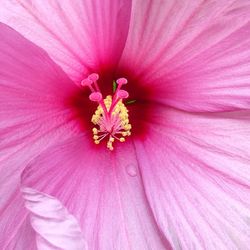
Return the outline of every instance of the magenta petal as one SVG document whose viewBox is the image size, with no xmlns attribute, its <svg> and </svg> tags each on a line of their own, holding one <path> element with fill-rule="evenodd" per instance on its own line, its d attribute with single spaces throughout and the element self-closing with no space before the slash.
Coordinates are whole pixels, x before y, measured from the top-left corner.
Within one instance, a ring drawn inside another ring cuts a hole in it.
<svg viewBox="0 0 250 250">
<path fill-rule="evenodd" d="M 45 52 L 24 38 L 19 34 L 4 24 L 0 24 L 0 129 L 0 236 L 0 247 L 4 246 L 13 238 L 18 238 L 16 234 L 21 226 L 20 222 L 25 220 L 25 213 L 18 214 L 20 211 L 20 198 L 19 187 L 20 175 L 23 169 L 31 159 L 51 145 L 62 139 L 70 137 L 75 130 L 75 123 L 72 117 L 72 113 L 65 105 L 65 100 L 71 92 L 72 93 L 78 89 L 65 74 L 48 56 Z"/>
<path fill-rule="evenodd" d="M 75 92 L 77 88 L 58 66 L 50 59 L 46 53 L 13 30 L 1 23 L 0 28 L 0 108 L 0 148 L 2 155 L 0 155 L 0 161 L 17 152 L 27 145 L 32 148 L 35 142 L 39 139 L 46 141 L 45 145 L 49 143 L 49 139 L 45 137 L 47 133 L 53 134 L 58 137 L 61 129 L 65 136 L 71 131 L 67 127 L 74 128 L 74 124 L 71 122 L 73 115 L 66 104 L 66 99 Z M 24 153 L 22 157 L 26 157 Z M 57 133 L 54 132 L 57 128 Z"/>
<path fill-rule="evenodd" d="M 14 165 L 15 155 L 23 151 L 19 156 L 18 162 L 23 164 L 25 159 L 30 161 L 30 155 L 35 154 L 35 152 L 43 150 L 57 139 L 63 134 L 65 139 L 71 134 L 75 126 L 72 113 L 66 105 L 66 99 L 78 89 L 55 63 L 39 48 L 5 25 L 1 24 L 0 29 L 0 108 L 0 148 L 1 152 L 0 159 L 0 172 L 4 166 L 9 172 L 12 168 L 7 165 L 10 160 Z M 7 183 L 2 181 L 2 177 L 4 180 L 9 173 L 5 171 L 0 176 L 0 183 Z"/>
<path fill-rule="evenodd" d="M 107 149 L 101 149 L 98 154 L 84 142 L 85 137 L 78 137 L 69 141 L 65 141 L 56 147 L 51 148 L 42 154 L 27 167 L 23 173 L 22 184 L 53 196 L 60 200 L 70 213 L 74 215 L 79 222 L 82 230 L 83 235 L 90 249 L 158 249 L 170 249 L 169 243 L 157 228 L 147 204 L 144 193 L 133 145 L 129 143 L 117 146 L 114 152 L 110 153 Z"/>
<path fill-rule="evenodd" d="M 175 249 L 248 249 L 250 241 L 250 223 L 250 170 L 249 166 L 250 156 L 250 127 L 249 112 L 233 112 L 208 115 L 197 115 L 155 107 L 157 111 L 152 118 L 148 136 L 143 142 L 136 141 L 136 150 L 146 194 L 159 227 L 169 239 Z"/>
<path fill-rule="evenodd" d="M 127 42 L 120 63 L 121 67 L 127 66 L 140 81 L 146 85 L 150 85 L 155 92 L 154 100 L 175 107 L 190 111 L 224 111 L 250 108 L 250 38 L 249 34 L 250 26 L 250 1 L 242 1 L 223 0 L 193 1 L 146 1 L 134 1 L 130 26 Z"/>
<path fill-rule="evenodd" d="M 51 249 L 80 250 L 88 249 L 85 241 L 82 236 L 82 233 L 77 221 L 57 199 L 53 197 L 37 191 L 33 189 L 25 187 L 22 190 L 26 208 L 27 208 L 30 213 L 30 218 L 31 224 L 33 228 L 37 233 L 36 238 L 37 250 Z"/>
<path fill-rule="evenodd" d="M 102 64 L 111 64 L 116 63 L 119 58 L 125 43 L 129 23 L 130 11 L 130 1 L 122 0 L 112 1 L 114 0 L 94 0 L 79 0 L 47 1 L 45 5 L 43 1 L 37 0 L 28 1 L 26 0 L 16 0 L 12 1 L 6 0 L 1 0 L 0 20 L 14 28 L 26 37 L 46 50 L 49 54 L 64 70 L 73 80 L 81 81 L 84 73 L 85 75 L 90 69 L 95 68 Z"/>
</svg>

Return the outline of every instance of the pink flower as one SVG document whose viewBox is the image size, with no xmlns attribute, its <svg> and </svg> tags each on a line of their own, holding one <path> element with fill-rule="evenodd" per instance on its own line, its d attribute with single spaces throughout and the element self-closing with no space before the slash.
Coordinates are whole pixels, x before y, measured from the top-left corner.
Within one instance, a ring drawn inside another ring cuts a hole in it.
<svg viewBox="0 0 250 250">
<path fill-rule="evenodd" d="M 5 250 L 20 249 L 109 249 L 248 249 L 250 241 L 250 84 L 250 2 L 242 0 L 193 0 L 154 0 L 73 0 L 52 1 L 28 0 L 1 0 L 0 21 L 4 23 L 0 25 L 0 213 L 0 248 Z M 118 91 L 114 95 L 112 89 L 113 81 L 118 79 Z M 108 105 L 113 105 L 115 114 L 110 114 Z M 112 100 L 108 98 L 105 105 L 102 99 L 111 94 Z M 125 142 L 119 142 L 121 136 L 127 137 Z M 92 118 L 99 103 L 101 108 Z M 97 137 L 105 133 L 105 138 Z"/>
</svg>

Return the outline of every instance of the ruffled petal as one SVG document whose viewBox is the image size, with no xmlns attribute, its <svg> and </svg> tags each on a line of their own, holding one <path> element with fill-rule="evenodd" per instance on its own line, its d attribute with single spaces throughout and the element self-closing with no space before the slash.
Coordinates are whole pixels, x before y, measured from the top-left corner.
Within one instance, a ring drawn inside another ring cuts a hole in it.
<svg viewBox="0 0 250 250">
<path fill-rule="evenodd" d="M 133 1 L 131 21 L 127 40 L 120 64 L 121 68 L 129 68 L 133 75 L 153 92 L 152 99 L 176 108 L 191 111 L 225 111 L 250 108 L 250 38 L 249 34 L 250 28 L 250 2 L 238 0 L 205 1 L 195 0 L 191 4 L 189 0 L 175 1 L 143 1 Z"/>
<path fill-rule="evenodd" d="M 70 213 L 74 215 L 79 222 L 82 230 L 83 236 L 86 240 L 89 249 L 170 249 L 170 245 L 156 226 L 144 195 L 144 190 L 140 178 L 141 174 L 138 170 L 137 162 L 134 150 L 133 145 L 129 143 L 116 147 L 115 152 L 110 152 L 106 149 L 101 149 L 97 153 L 91 146 L 84 143 L 85 139 L 82 137 L 78 137 L 51 148 L 46 152 L 42 154 L 25 169 L 22 179 L 24 186 L 30 187 L 54 196 L 63 203 Z"/>
<path fill-rule="evenodd" d="M 232 112 L 228 113 L 196 115 L 159 107 L 155 107 L 155 114 L 151 119 L 148 132 L 148 137 L 143 141 L 137 141 L 135 144 L 138 160 L 147 197 L 158 225 L 171 242 L 175 249 L 247 249 L 250 242 L 250 170 L 249 166 L 250 160 L 250 112 Z"/>
<path fill-rule="evenodd" d="M 81 230 L 77 221 L 58 200 L 53 197 L 37 191 L 33 189 L 25 187 L 22 190 L 26 208 L 27 208 L 30 213 L 30 218 L 31 224 L 36 233 L 36 242 L 38 250 L 44 250 L 46 249 L 50 250 L 54 249 L 75 250 L 83 250 L 88 249 L 85 240 L 83 239 Z"/>
<path fill-rule="evenodd" d="M 130 1 L 122 0 L 115 1 L 109 0 L 104 1 L 100 0 L 95 1 L 89 0 L 77 0 L 47 1 L 45 5 L 43 1 L 37 0 L 16 0 L 12 1 L 6 0 L 1 0 L 0 21 L 10 25 L 29 39 L 46 50 L 49 54 L 64 70 L 73 80 L 78 81 L 82 80 L 83 76 L 94 69 L 103 65 L 115 64 L 119 58 L 125 43 L 129 23 L 130 11 Z"/>
<path fill-rule="evenodd" d="M 70 109 L 65 103 L 66 98 L 77 90 L 76 86 L 48 56 L 45 52 L 24 38 L 15 31 L 3 24 L 0 24 L 0 122 L 0 214 L 1 218 L 0 223 L 0 246 L 4 248 L 15 235 L 18 225 L 25 218 L 25 213 L 21 215 L 18 220 L 14 216 L 19 208 L 11 205 L 16 204 L 20 204 L 19 180 L 21 172 L 31 159 L 54 143 L 79 132 L 73 114 Z M 7 230 L 6 225 L 11 227 L 13 230 Z"/>
</svg>

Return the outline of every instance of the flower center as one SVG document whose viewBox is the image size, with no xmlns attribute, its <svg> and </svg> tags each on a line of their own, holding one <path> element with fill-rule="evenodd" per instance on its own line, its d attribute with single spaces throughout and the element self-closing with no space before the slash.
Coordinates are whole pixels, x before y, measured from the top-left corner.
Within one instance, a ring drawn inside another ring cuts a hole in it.
<svg viewBox="0 0 250 250">
<path fill-rule="evenodd" d="M 128 110 L 124 104 L 122 100 L 128 98 L 129 95 L 127 91 L 121 89 L 122 85 L 127 84 L 127 79 L 123 78 L 119 78 L 116 82 L 117 88 L 115 87 L 113 96 L 108 95 L 104 100 L 97 82 L 99 78 L 99 74 L 93 73 L 81 82 L 82 86 L 87 86 L 91 90 L 91 94 L 89 95 L 89 99 L 99 104 L 95 112 L 92 117 L 91 121 L 96 127 L 93 128 L 93 138 L 95 143 L 98 144 L 105 138 L 107 139 L 107 147 L 109 150 L 113 150 L 113 142 L 116 140 L 123 142 L 125 141 L 125 137 L 131 135 L 130 131 L 132 127 L 129 123 L 129 119 Z"/>
</svg>

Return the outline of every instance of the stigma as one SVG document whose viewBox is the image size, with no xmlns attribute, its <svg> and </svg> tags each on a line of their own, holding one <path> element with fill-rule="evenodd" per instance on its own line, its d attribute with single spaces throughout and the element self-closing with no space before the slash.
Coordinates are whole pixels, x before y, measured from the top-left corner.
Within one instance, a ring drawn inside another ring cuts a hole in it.
<svg viewBox="0 0 250 250">
<path fill-rule="evenodd" d="M 91 122 L 96 126 L 92 129 L 93 135 L 93 139 L 96 144 L 100 144 L 101 141 L 106 140 L 106 145 L 109 150 L 113 150 L 113 144 L 115 141 L 124 142 L 126 137 L 131 135 L 131 130 L 132 126 L 129 122 L 129 117 L 128 110 L 122 101 L 130 96 L 127 91 L 121 89 L 123 85 L 127 84 L 127 78 L 119 78 L 114 84 L 114 91 L 113 95 L 109 95 L 104 98 L 103 97 L 97 82 L 99 75 L 95 73 L 88 75 L 88 78 L 84 79 L 81 83 L 82 86 L 87 87 L 91 90 L 91 94 L 89 95 L 89 99 L 94 102 L 97 102 L 98 105 L 96 110 L 92 117 Z"/>
</svg>

